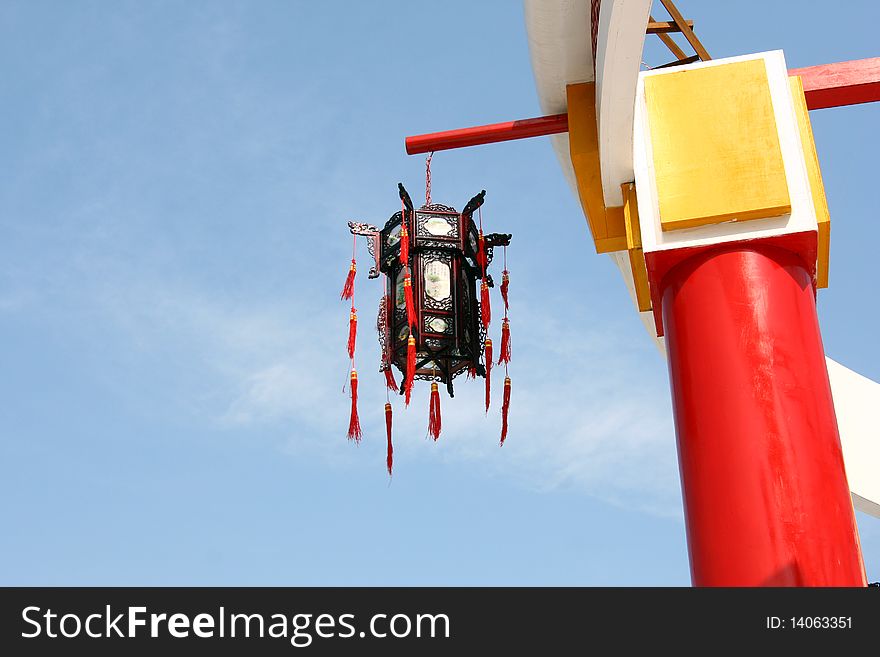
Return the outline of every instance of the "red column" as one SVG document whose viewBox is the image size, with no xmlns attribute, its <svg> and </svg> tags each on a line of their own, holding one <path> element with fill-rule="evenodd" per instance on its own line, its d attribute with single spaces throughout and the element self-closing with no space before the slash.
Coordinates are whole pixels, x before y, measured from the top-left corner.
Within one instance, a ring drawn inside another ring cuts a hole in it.
<svg viewBox="0 0 880 657">
<path fill-rule="evenodd" d="M 812 281 L 800 258 L 778 247 L 724 247 L 693 256 L 670 271 L 662 280 L 662 311 L 673 399 L 692 577 L 695 586 L 866 586 L 866 578 L 844 466 L 817 317 Z"/>
</svg>

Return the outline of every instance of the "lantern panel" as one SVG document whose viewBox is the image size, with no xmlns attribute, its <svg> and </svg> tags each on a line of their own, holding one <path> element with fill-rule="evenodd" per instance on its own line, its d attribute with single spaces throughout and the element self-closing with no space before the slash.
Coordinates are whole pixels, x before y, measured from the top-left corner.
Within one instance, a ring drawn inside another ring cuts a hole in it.
<svg viewBox="0 0 880 657">
<path fill-rule="evenodd" d="M 425 263 L 423 275 L 424 277 L 424 288 L 426 296 L 432 302 L 437 302 L 439 303 L 451 298 L 451 270 L 448 264 L 439 260 L 433 260 Z"/>
<path fill-rule="evenodd" d="M 459 236 L 459 218 L 457 213 L 436 213 L 416 212 L 416 238 L 429 237 L 453 239 L 457 241 Z"/>
<path fill-rule="evenodd" d="M 478 230 L 475 223 L 472 219 L 467 218 L 467 237 L 464 251 L 465 261 L 473 271 L 477 272 L 478 278 L 482 275 L 477 264 L 478 238 Z"/>
<path fill-rule="evenodd" d="M 419 290 L 417 306 L 420 311 L 425 309 L 436 310 L 452 311 L 454 307 L 453 302 L 453 285 L 452 254 L 448 252 L 436 251 L 427 251 L 417 255 L 419 276 L 418 286 Z"/>
<path fill-rule="evenodd" d="M 398 223 L 397 225 L 393 226 L 389 232 L 385 237 L 385 245 L 388 247 L 392 247 L 398 245 L 400 238 L 402 228 L 402 224 Z"/>
<path fill-rule="evenodd" d="M 420 220 L 424 221 L 423 226 L 424 230 L 429 234 L 441 237 L 455 237 L 451 233 L 455 232 L 455 226 L 441 217 L 435 216 L 430 216 L 428 219 L 421 215 Z"/>
<path fill-rule="evenodd" d="M 402 267 L 399 267 L 395 278 L 394 289 L 389 294 L 395 301 L 395 309 L 401 309 L 405 310 L 406 305 L 405 300 L 405 287 L 404 285 L 405 273 Z"/>
<path fill-rule="evenodd" d="M 399 211 L 391 216 L 379 233 L 380 237 L 379 241 L 380 249 L 380 266 L 381 270 L 386 272 L 390 269 L 395 258 L 399 258 L 400 248 L 400 240 L 402 228 L 402 212 Z"/>
<path fill-rule="evenodd" d="M 479 313 L 476 307 L 475 279 L 466 272 L 461 289 L 461 296 L 459 312 L 460 316 L 460 348 L 466 353 L 470 353 L 482 343 L 478 329 L 477 317 Z"/>
<path fill-rule="evenodd" d="M 440 334 L 447 335 L 452 335 L 454 331 L 454 319 L 450 317 L 442 317 L 434 315 L 424 315 L 423 330 L 426 333 Z"/>
</svg>

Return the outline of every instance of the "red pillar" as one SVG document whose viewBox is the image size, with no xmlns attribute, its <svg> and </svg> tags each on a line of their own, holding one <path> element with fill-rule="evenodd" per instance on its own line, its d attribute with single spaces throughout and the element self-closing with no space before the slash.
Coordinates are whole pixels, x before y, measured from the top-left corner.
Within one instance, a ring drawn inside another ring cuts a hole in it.
<svg viewBox="0 0 880 657">
<path fill-rule="evenodd" d="M 662 311 L 673 399 L 692 578 L 695 586 L 866 586 L 866 579 L 852 504 L 846 477 L 817 317 L 812 280 L 799 257 L 778 247 L 722 247 L 694 256 L 673 268 L 661 281 Z"/>
</svg>

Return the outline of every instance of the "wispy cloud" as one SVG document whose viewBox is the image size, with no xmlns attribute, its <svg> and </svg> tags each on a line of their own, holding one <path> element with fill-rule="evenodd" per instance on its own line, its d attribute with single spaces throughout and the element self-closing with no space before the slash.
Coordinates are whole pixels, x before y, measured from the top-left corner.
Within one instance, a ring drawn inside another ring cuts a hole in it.
<svg viewBox="0 0 880 657">
<path fill-rule="evenodd" d="M 657 355 L 647 339 L 640 345 L 627 344 L 610 328 L 586 321 L 568 325 L 545 319 L 514 322 L 513 388 L 509 439 L 501 450 L 498 445 L 503 374 L 495 369 L 494 402 L 487 416 L 482 409 L 483 381 L 457 380 L 455 399 L 443 398 L 443 435 L 435 446 L 426 441 L 427 385 L 419 386 L 409 410 L 395 398 L 395 448 L 400 468 L 416 460 L 433 459 L 475 464 L 492 476 L 512 477 L 522 485 L 539 491 L 571 486 L 611 503 L 662 515 L 681 515 L 674 440 L 664 380 L 645 361 L 656 364 Z M 136 287 L 136 303 L 121 302 L 122 294 L 105 292 L 103 309 L 130 340 L 148 351 L 172 341 L 184 362 L 168 366 L 198 368 L 183 393 L 199 400 L 195 410 L 202 420 L 224 431 L 261 430 L 284 436 L 281 449 L 292 457 L 317 455 L 333 465 L 350 464 L 355 457 L 344 436 L 348 410 L 344 348 L 345 309 L 309 311 L 308 299 L 260 306 L 154 282 Z M 378 356 L 368 311 L 363 311 L 358 347 L 361 373 L 361 414 L 370 450 L 384 445 L 383 405 L 386 398 L 375 366 Z M 520 317 L 546 317 L 535 309 L 519 308 Z"/>
</svg>

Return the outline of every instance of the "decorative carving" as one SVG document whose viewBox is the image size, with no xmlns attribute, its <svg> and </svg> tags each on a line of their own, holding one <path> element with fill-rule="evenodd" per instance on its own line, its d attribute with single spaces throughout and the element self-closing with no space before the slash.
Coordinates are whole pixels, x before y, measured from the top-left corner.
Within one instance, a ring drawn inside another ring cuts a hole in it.
<svg viewBox="0 0 880 657">
<path fill-rule="evenodd" d="M 402 223 L 402 211 L 398 211 L 391 216 L 386 222 L 382 230 L 387 232 L 393 224 L 398 223 Z"/>
<path fill-rule="evenodd" d="M 379 255 L 380 251 L 379 236 L 379 229 L 371 224 L 362 222 L 349 221 L 348 225 L 352 234 L 364 236 L 367 240 L 368 251 L 373 258 L 373 264 L 370 269 L 368 276 L 371 280 L 379 276 Z"/>
<path fill-rule="evenodd" d="M 458 249 L 457 242 L 435 240 L 425 239 L 421 238 L 419 242 L 419 246 L 424 248 Z"/>
<path fill-rule="evenodd" d="M 454 207 L 442 204 L 436 203 L 432 203 L 421 206 L 418 210 L 418 212 L 434 212 L 456 214 L 457 216 L 458 212 Z"/>
<path fill-rule="evenodd" d="M 389 359 L 387 356 L 390 352 L 389 339 L 390 337 L 388 319 L 389 315 L 388 308 L 388 298 L 387 294 L 383 294 L 379 302 L 376 326 L 382 356 L 379 371 L 382 372 L 386 370 L 390 367 Z"/>
<path fill-rule="evenodd" d="M 487 259 L 487 267 L 492 261 L 494 253 L 494 247 L 501 246 L 508 246 L 512 237 L 512 234 L 491 233 L 484 235 L 484 242 Z M 491 277 L 487 276 L 487 280 L 490 287 L 492 287 Z"/>
</svg>

